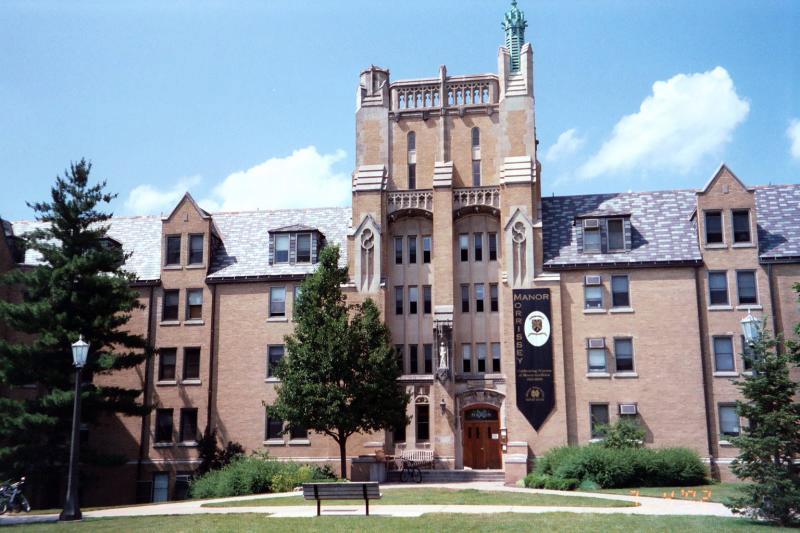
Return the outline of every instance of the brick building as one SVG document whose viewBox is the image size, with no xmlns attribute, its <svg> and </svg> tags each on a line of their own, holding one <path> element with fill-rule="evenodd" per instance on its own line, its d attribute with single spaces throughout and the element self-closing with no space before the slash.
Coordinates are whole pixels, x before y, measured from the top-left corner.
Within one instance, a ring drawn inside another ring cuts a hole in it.
<svg viewBox="0 0 800 533">
<path fill-rule="evenodd" d="M 314 269 L 319 249 L 326 244 L 340 244 L 352 281 L 344 288 L 351 302 L 373 297 L 382 309 L 404 368 L 400 382 L 411 395 L 408 428 L 354 437 L 348 443 L 349 458 L 427 448 L 449 469 L 496 470 L 510 482 L 523 476 L 530 462 L 553 446 L 586 443 L 597 437 L 596 425 L 634 415 L 645 426 L 647 446 L 686 446 L 696 450 L 724 479 L 736 451 L 725 439 L 740 430 L 732 405 L 738 395 L 731 379 L 746 374 L 739 321 L 749 313 L 767 318 L 772 329 L 790 336 L 800 314 L 792 284 L 800 279 L 800 185 L 748 186 L 722 164 L 701 189 L 542 198 L 535 123 L 532 46 L 524 41 L 525 18 L 514 3 L 504 17 L 505 45 L 498 50 L 498 73 L 451 77 L 443 65 L 437 77 L 391 82 L 388 70 L 372 66 L 361 73 L 357 92 L 356 151 L 351 207 L 207 214 L 188 193 L 167 217 L 114 218 L 108 235 L 133 254 L 125 266 L 136 275 L 143 310 L 131 323 L 160 354 L 134 371 L 100 379 L 143 389 L 153 412 L 144 418 L 112 418 L 88 430 L 91 441 L 128 455 L 128 464 L 111 472 L 99 472 L 84 494 L 87 503 L 106 504 L 180 497 L 197 462 L 196 436 L 215 427 L 224 441 L 238 441 L 249 450 L 268 450 L 274 457 L 338 465 L 338 447 L 329 437 L 309 433 L 281 435 L 281 421 L 266 419 L 262 403 L 275 395 L 271 367 L 283 354 L 283 336 L 292 331 L 293 302 L 299 282 Z M 0 269 L 37 262 L 31 253 L 14 257 L 17 239 L 38 223 L 3 223 L 5 240 L 0 243 Z M 100 479 L 114 479 L 112 492 Z"/>
</svg>

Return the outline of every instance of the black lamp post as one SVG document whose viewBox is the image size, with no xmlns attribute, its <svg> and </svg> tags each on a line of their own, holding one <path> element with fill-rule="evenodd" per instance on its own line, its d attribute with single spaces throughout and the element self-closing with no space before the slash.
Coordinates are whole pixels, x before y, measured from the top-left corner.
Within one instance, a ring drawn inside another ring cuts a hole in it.
<svg viewBox="0 0 800 533">
<path fill-rule="evenodd" d="M 83 517 L 79 507 L 78 496 L 78 468 L 80 437 L 80 422 L 81 400 L 80 396 L 81 380 L 81 371 L 86 362 L 90 343 L 85 342 L 81 335 L 78 341 L 72 344 L 73 363 L 75 367 L 75 392 L 73 414 L 72 440 L 71 445 L 66 499 L 64 508 L 58 520 L 67 521 L 79 520 Z"/>
</svg>

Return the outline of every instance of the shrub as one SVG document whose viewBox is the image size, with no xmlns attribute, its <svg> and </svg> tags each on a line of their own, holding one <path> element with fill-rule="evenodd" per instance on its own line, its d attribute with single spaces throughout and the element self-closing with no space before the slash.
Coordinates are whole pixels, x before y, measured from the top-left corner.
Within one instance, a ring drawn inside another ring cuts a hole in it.
<svg viewBox="0 0 800 533">
<path fill-rule="evenodd" d="M 581 448 L 574 446 L 561 447 L 553 448 L 544 455 L 536 460 L 534 471 L 535 473 L 543 475 L 553 475 L 556 468 L 562 463 L 570 457 L 580 452 Z"/>
<path fill-rule="evenodd" d="M 601 446 L 608 448 L 639 448 L 643 446 L 643 441 L 646 434 L 645 430 L 637 421 L 620 418 L 613 424 L 602 426 L 601 430 L 604 436 Z"/>
<path fill-rule="evenodd" d="M 554 490 L 560 490 L 564 491 L 573 490 L 580 484 L 580 480 L 573 478 L 557 478 L 551 477 L 547 479 L 544 488 Z"/>
<path fill-rule="evenodd" d="M 530 488 L 544 488 L 549 478 L 549 476 L 538 474 L 532 472 L 525 477 L 524 482 L 525 487 Z"/>
</svg>

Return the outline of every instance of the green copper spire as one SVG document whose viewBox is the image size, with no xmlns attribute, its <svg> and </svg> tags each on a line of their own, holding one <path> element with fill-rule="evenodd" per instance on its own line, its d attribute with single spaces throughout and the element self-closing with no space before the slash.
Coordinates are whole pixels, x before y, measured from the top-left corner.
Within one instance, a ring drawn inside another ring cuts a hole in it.
<svg viewBox="0 0 800 533">
<path fill-rule="evenodd" d="M 517 0 L 512 0 L 511 8 L 505 13 L 502 25 L 505 32 L 506 47 L 510 53 L 511 72 L 518 72 L 520 69 L 520 50 L 525 41 L 524 35 L 524 31 L 527 26 L 527 21 L 523 12 L 517 6 Z"/>
</svg>

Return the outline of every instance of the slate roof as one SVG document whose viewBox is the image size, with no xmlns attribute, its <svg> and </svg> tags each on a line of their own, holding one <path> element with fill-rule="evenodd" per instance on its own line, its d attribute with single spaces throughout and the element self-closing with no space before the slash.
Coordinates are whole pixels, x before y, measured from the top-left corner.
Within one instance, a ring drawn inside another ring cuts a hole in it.
<svg viewBox="0 0 800 533">
<path fill-rule="evenodd" d="M 800 184 L 764 186 L 756 187 L 756 204 L 758 228 L 759 250 L 761 259 L 767 261 L 794 258 L 800 258 Z"/>
</svg>

